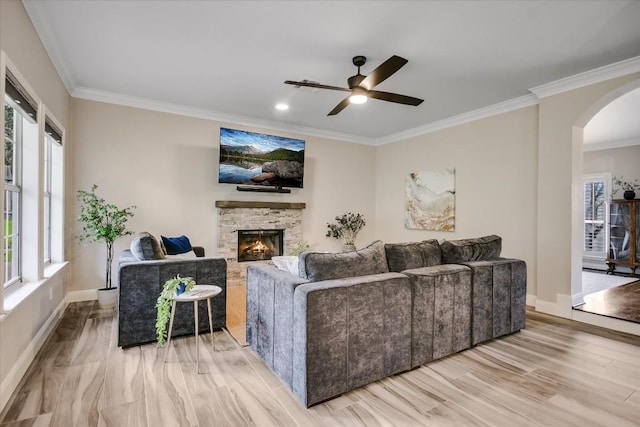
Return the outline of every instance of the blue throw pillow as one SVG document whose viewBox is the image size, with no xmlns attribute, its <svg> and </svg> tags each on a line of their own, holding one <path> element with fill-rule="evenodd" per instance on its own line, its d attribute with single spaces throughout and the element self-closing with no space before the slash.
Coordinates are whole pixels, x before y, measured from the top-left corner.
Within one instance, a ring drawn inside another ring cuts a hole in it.
<svg viewBox="0 0 640 427">
<path fill-rule="evenodd" d="M 192 246 L 187 236 L 183 235 L 178 237 L 169 237 L 161 236 L 162 241 L 166 249 L 168 255 L 175 255 L 189 252 L 193 250 Z"/>
</svg>

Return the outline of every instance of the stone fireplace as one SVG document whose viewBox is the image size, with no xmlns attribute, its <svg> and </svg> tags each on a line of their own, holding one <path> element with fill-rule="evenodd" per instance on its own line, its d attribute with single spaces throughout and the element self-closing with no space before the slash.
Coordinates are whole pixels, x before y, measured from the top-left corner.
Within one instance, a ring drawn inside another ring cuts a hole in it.
<svg viewBox="0 0 640 427">
<path fill-rule="evenodd" d="M 277 255 L 269 252 L 275 252 L 279 248 L 279 255 L 285 255 L 290 254 L 291 249 L 302 244 L 302 215 L 305 203 L 229 201 L 217 201 L 216 206 L 218 210 L 218 256 L 225 258 L 227 262 L 227 286 L 244 286 L 246 282 L 246 267 L 252 262 L 271 263 L 270 258 Z M 260 237 L 262 232 L 262 243 L 266 249 L 256 243 L 256 237 Z M 243 259 L 241 252 L 247 255 L 247 259 Z M 281 231 L 281 237 L 273 236 Z M 241 232 L 251 232 L 245 236 Z"/>
</svg>

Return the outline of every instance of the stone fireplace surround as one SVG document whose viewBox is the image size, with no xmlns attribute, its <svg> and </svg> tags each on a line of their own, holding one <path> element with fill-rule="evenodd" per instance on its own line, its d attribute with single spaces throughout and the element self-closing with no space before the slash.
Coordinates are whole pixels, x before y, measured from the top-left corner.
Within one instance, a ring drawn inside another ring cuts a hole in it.
<svg viewBox="0 0 640 427">
<path fill-rule="evenodd" d="M 238 241 L 237 230 L 242 229 L 284 229 L 283 248 L 284 254 L 289 254 L 290 248 L 298 246 L 302 243 L 302 214 L 306 204 L 302 203 L 268 202 L 234 201 L 216 201 L 215 206 L 219 209 L 218 216 L 218 256 L 227 259 L 227 287 L 238 286 L 244 286 L 246 282 L 246 267 L 254 262 L 263 263 L 271 263 L 271 261 L 259 261 L 237 262 L 237 245 Z"/>
</svg>

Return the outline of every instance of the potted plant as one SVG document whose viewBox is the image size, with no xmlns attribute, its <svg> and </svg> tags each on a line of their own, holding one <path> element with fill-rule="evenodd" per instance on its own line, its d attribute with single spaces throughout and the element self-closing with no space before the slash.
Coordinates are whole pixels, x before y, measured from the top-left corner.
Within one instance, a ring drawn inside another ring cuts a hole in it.
<svg viewBox="0 0 640 427">
<path fill-rule="evenodd" d="M 355 244 L 355 240 L 358 233 L 366 224 L 364 217 L 360 214 L 355 214 L 348 212 L 340 216 L 336 216 L 335 219 L 338 222 L 333 224 L 329 223 L 327 224 L 328 230 L 325 237 L 327 237 L 343 240 L 343 249 L 346 251 L 353 251 L 356 249 Z"/>
<path fill-rule="evenodd" d="M 113 242 L 120 237 L 132 234 L 126 227 L 126 223 L 133 215 L 134 206 L 121 209 L 96 195 L 97 185 L 93 184 L 90 191 L 81 190 L 77 191 L 77 199 L 80 203 L 81 212 L 77 219 L 83 224 L 82 233 L 78 235 L 79 242 L 102 242 L 106 244 L 107 253 L 106 262 L 105 287 L 98 289 L 98 302 L 101 307 L 107 308 L 115 306 L 117 289 L 112 287 L 112 278 Z"/>
<path fill-rule="evenodd" d="M 156 307 L 157 311 L 156 328 L 157 341 L 160 346 L 165 344 L 167 337 L 167 326 L 170 319 L 172 302 L 174 297 L 190 290 L 195 286 L 196 282 L 190 277 L 181 277 L 178 275 L 173 278 L 166 281 L 163 286 L 163 290 L 157 300 Z"/>
<path fill-rule="evenodd" d="M 638 179 L 631 181 L 625 181 L 622 175 L 619 178 L 614 175 L 613 180 L 614 187 L 616 186 L 619 188 L 614 188 L 614 194 L 618 192 L 618 190 L 623 190 L 623 197 L 627 200 L 631 200 L 635 199 L 635 191 L 640 189 L 640 183 Z"/>
</svg>

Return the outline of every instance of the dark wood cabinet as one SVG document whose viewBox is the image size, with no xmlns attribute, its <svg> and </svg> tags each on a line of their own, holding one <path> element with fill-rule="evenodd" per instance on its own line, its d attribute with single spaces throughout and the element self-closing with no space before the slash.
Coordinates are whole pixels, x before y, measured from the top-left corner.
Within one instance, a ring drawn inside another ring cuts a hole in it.
<svg viewBox="0 0 640 427">
<path fill-rule="evenodd" d="M 612 274 L 617 266 L 628 266 L 631 270 L 631 274 L 635 276 L 635 270 L 640 264 L 640 200 L 613 200 L 610 202 L 609 225 L 609 252 L 607 260 L 607 264 L 609 268 L 608 272 Z"/>
</svg>

